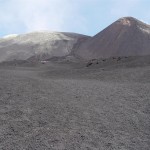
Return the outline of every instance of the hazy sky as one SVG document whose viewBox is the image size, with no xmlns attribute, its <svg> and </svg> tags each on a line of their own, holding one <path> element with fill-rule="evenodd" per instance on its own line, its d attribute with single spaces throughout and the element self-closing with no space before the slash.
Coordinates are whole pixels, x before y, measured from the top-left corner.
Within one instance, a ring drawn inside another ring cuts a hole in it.
<svg viewBox="0 0 150 150">
<path fill-rule="evenodd" d="M 128 16 L 132 16 L 145 22 L 150 24 L 150 0 L 0 0 L 0 37 L 9 34 L 17 34 L 29 32 L 39 30 L 62 31 L 75 32 L 90 35 L 94 35 L 106 27 L 114 21 L 121 17 Z"/>
</svg>

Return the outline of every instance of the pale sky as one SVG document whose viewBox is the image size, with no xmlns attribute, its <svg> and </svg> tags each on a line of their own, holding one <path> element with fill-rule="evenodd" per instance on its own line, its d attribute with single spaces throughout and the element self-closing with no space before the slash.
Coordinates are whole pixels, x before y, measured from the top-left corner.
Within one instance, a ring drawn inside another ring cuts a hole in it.
<svg viewBox="0 0 150 150">
<path fill-rule="evenodd" d="M 58 31 L 67 32 L 74 32 L 89 35 L 94 35 L 102 30 L 110 24 L 120 18 L 127 16 L 131 16 L 136 18 L 149 24 L 150 24 L 150 0 L 0 0 L 0 37 L 10 34 L 20 34 L 28 32 L 36 31 L 41 30 Z"/>
</svg>

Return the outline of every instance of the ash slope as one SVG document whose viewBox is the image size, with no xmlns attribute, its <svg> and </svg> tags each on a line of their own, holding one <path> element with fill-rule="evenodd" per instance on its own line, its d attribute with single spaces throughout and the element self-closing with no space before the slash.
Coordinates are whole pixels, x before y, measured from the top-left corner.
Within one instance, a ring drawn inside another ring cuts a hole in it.
<svg viewBox="0 0 150 150">
<path fill-rule="evenodd" d="M 58 63 L 50 63 L 47 67 L 26 67 L 7 67 L 1 66 L 0 71 L 0 149 L 7 150 L 52 150 L 87 150 L 85 149 L 94 150 L 149 150 L 150 144 L 150 98 L 149 100 L 150 94 L 150 65 L 136 67 L 132 68 L 124 67 L 109 68 L 105 67 L 103 71 L 101 67 L 96 68 L 96 70 L 94 65 L 87 67 L 79 68 L 83 65 L 78 63 L 77 68 L 70 64 Z M 121 59 L 118 63 L 125 62 Z M 140 60 L 136 60 L 135 64 Z M 108 65 L 112 65 L 111 61 Z M 126 61 L 128 64 L 129 60 Z"/>
<path fill-rule="evenodd" d="M 84 43 L 77 49 L 75 50 L 75 54 L 85 59 L 102 58 L 106 58 L 116 56 L 135 56 L 150 55 L 150 25 L 148 25 L 134 18 L 130 17 L 126 17 L 118 20 L 96 35 L 92 38 L 88 40 Z"/>
<path fill-rule="evenodd" d="M 35 32 L 21 35 L 17 35 L 5 36 L 6 37 L 0 39 L 0 62 L 3 61 L 8 61 L 16 59 L 19 60 L 25 60 L 30 58 L 31 56 L 32 58 L 32 60 L 38 59 L 39 60 L 46 59 L 50 58 L 54 56 L 64 56 L 69 54 L 74 46 L 77 42 L 79 40 L 83 38 L 84 39 L 88 38 L 87 36 L 79 34 L 73 33 L 52 32 L 45 32 L 47 31 L 43 32 Z"/>
</svg>

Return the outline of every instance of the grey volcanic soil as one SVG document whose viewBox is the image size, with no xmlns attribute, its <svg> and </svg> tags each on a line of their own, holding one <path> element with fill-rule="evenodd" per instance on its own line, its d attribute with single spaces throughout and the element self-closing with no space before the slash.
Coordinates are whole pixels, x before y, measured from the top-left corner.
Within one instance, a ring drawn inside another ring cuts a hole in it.
<svg viewBox="0 0 150 150">
<path fill-rule="evenodd" d="M 66 63 L 59 65 L 59 63 L 51 64 L 35 67 L 1 67 L 0 70 L 0 149 L 3 150 L 80 150 L 78 149 L 87 150 L 150 150 L 150 65 L 135 67 L 116 67 L 97 68 L 93 67 L 85 68 L 83 63 L 79 68 L 78 64 L 74 65 L 70 65 Z"/>
</svg>

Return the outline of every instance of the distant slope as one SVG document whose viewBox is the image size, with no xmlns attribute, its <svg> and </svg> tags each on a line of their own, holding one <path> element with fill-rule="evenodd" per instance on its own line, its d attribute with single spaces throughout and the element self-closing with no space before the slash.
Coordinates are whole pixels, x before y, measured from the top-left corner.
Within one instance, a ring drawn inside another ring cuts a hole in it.
<svg viewBox="0 0 150 150">
<path fill-rule="evenodd" d="M 85 42 L 81 44 L 79 48 L 75 50 L 75 52 L 76 56 L 86 59 L 102 58 L 106 58 L 116 56 L 135 56 L 150 55 L 150 25 L 148 25 L 134 18 L 130 17 L 126 17 L 118 20 L 105 29 L 101 32 L 96 35 Z"/>
<path fill-rule="evenodd" d="M 50 58 L 54 56 L 64 56 L 69 54 L 74 46 L 78 41 L 79 40 L 83 38 L 87 38 L 87 36 L 79 34 L 73 33 L 53 32 L 48 32 L 44 31 L 46 32 L 36 32 L 20 35 L 12 35 L 4 36 L 6 37 L 0 39 L 0 62 L 3 61 L 8 61 L 16 59 L 19 60 L 25 60 L 31 58 L 37 59 L 39 60 L 46 59 Z"/>
</svg>

